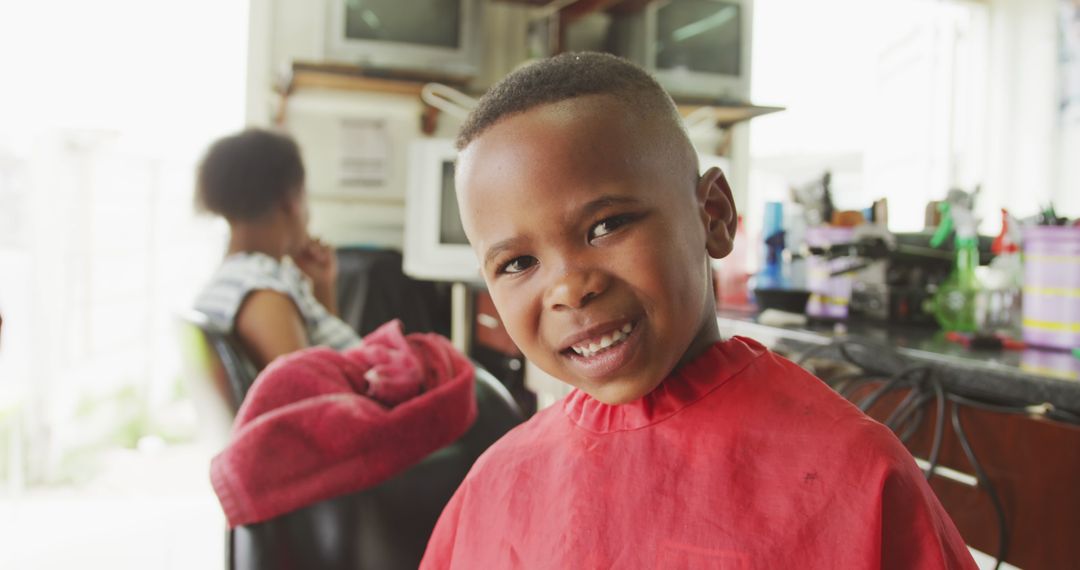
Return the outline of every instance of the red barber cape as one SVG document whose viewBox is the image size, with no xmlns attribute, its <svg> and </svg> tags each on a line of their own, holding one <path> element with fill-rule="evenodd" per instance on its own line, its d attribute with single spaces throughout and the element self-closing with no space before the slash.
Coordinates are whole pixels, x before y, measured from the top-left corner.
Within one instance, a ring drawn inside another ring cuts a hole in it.
<svg viewBox="0 0 1080 570">
<path fill-rule="evenodd" d="M 886 427 L 868 418 L 815 377 L 752 340 L 738 337 L 718 343 L 664 381 L 656 390 L 638 401 L 618 406 L 605 405 L 578 390 L 509 433 L 480 458 L 442 514 L 428 546 L 421 568 L 489 569 L 583 569 L 784 568 L 907 569 L 976 568 L 966 546 L 904 447 Z"/>
</svg>

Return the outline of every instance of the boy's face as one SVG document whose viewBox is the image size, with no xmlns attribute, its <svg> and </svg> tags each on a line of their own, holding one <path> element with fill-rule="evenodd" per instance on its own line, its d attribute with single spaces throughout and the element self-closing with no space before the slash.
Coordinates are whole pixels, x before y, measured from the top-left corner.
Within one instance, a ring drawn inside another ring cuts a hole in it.
<svg viewBox="0 0 1080 570">
<path fill-rule="evenodd" d="M 715 169 L 698 181 L 691 149 L 671 133 L 676 127 L 655 119 L 647 123 L 607 96 L 591 96 L 543 106 L 501 120 L 472 142 L 459 157 L 457 186 L 465 230 L 479 258 L 489 291 L 511 337 L 528 358 L 549 373 L 611 405 L 632 401 L 650 392 L 688 355 L 693 356 L 719 339 L 712 302 L 707 252 L 719 257 L 730 252 L 735 216 L 727 184 Z"/>
</svg>

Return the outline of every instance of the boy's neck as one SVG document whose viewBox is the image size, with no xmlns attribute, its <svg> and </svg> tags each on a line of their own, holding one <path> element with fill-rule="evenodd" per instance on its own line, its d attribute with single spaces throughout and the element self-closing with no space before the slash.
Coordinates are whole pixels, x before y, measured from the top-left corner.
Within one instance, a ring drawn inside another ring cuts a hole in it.
<svg viewBox="0 0 1080 570">
<path fill-rule="evenodd" d="M 715 314 L 715 309 L 713 303 L 708 303 L 702 321 L 696 334 L 690 345 L 676 365 L 677 369 L 694 360 L 710 347 L 722 340 Z"/>
</svg>

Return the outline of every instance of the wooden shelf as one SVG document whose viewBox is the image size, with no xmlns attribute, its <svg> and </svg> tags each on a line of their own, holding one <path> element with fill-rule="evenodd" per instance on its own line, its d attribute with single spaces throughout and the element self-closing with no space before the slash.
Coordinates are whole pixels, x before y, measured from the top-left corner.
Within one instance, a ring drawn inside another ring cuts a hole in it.
<svg viewBox="0 0 1080 570">
<path fill-rule="evenodd" d="M 373 75 L 371 71 L 357 66 L 303 62 L 293 62 L 291 82 L 285 88 L 287 96 L 298 89 L 317 88 L 419 96 L 424 85 L 433 80 L 462 90 L 467 78 L 405 72 L 391 74 L 381 73 Z M 741 104 L 703 99 L 676 99 L 679 110 L 684 116 L 706 106 L 713 107 L 717 126 L 724 128 L 763 115 L 784 111 L 785 107 Z"/>
<path fill-rule="evenodd" d="M 298 89 L 317 88 L 373 92 L 412 95 L 419 95 L 424 84 L 404 81 L 347 76 L 325 72 L 309 71 L 302 71 L 294 74 L 291 85 L 292 90 Z"/>
<path fill-rule="evenodd" d="M 291 73 L 287 83 L 279 86 L 277 90 L 281 99 L 274 121 L 279 125 L 285 124 L 288 98 L 299 89 L 322 89 L 410 96 L 419 99 L 425 85 L 430 82 L 437 82 L 464 91 L 469 78 L 431 73 L 400 71 L 372 70 L 350 65 L 296 61 L 292 64 Z M 436 131 L 439 111 L 425 103 L 420 119 L 422 133 L 430 135 Z"/>
<path fill-rule="evenodd" d="M 319 88 L 374 92 L 419 96 L 424 84 L 433 81 L 460 88 L 469 81 L 465 77 L 409 72 L 398 72 L 390 73 L 370 70 L 357 66 L 303 62 L 293 62 L 291 82 L 288 87 L 289 91 L 307 88 Z"/>
<path fill-rule="evenodd" d="M 705 102 L 677 102 L 678 108 L 681 114 L 685 116 L 703 107 L 713 107 L 717 126 L 724 128 L 764 115 L 784 111 L 785 107 L 771 106 L 764 106 L 749 104 L 742 105 L 727 103 L 721 103 L 713 104 Z"/>
</svg>

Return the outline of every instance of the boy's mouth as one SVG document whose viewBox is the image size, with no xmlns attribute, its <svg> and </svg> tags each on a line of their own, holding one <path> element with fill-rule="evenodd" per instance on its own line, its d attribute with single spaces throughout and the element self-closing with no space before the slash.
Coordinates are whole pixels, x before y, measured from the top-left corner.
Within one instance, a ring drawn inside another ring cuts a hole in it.
<svg viewBox="0 0 1080 570">
<path fill-rule="evenodd" d="M 603 352 L 625 341 L 633 330 L 633 323 L 628 322 L 621 327 L 613 331 L 603 335 L 582 341 L 571 346 L 570 350 L 579 355 L 587 358 L 599 353 Z"/>
<path fill-rule="evenodd" d="M 633 346 L 638 336 L 637 331 L 640 321 L 624 321 L 599 326 L 573 336 L 562 345 L 566 347 L 560 353 L 564 356 L 585 376 L 597 378 L 605 376 L 622 367 L 634 355 Z"/>
</svg>

